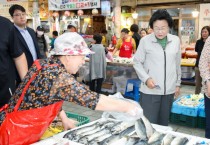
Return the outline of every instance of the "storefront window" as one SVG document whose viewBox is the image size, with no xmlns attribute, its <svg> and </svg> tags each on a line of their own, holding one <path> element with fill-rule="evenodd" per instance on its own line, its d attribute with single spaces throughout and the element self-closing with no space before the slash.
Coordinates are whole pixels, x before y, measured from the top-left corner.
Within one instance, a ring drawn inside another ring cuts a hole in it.
<svg viewBox="0 0 210 145">
<path fill-rule="evenodd" d="M 150 9 L 145 9 L 137 8 L 136 10 L 138 14 L 139 17 L 148 17 L 149 16 L 150 17 L 151 16 L 151 12 Z"/>
<path fill-rule="evenodd" d="M 195 34 L 195 20 L 193 19 L 184 19 L 182 20 L 181 31 L 180 29 L 181 33 L 181 37 L 182 43 L 183 44 L 187 45 L 192 43 L 196 41 Z"/>
<path fill-rule="evenodd" d="M 182 16 L 187 17 L 188 16 L 192 16 L 192 12 L 196 9 L 194 8 L 182 8 L 181 11 Z"/>
</svg>

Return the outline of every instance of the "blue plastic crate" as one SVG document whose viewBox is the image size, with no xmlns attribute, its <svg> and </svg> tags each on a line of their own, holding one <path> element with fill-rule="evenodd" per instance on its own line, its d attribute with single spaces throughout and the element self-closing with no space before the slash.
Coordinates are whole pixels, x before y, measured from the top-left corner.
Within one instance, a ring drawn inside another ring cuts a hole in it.
<svg viewBox="0 0 210 145">
<path fill-rule="evenodd" d="M 187 96 L 183 96 L 175 101 L 176 102 L 173 102 L 171 111 L 172 113 L 181 114 L 189 116 L 196 117 L 198 116 L 198 112 L 200 104 L 196 105 L 198 106 L 192 107 L 186 106 L 178 104 L 179 101 L 183 98 L 189 98 L 192 96 L 190 95 L 185 95 Z M 204 100 L 202 99 L 198 100 L 201 102 Z"/>
<path fill-rule="evenodd" d="M 200 117 L 204 117 L 205 118 L 206 117 L 205 112 L 205 107 L 203 102 L 199 107 L 198 116 Z"/>
</svg>

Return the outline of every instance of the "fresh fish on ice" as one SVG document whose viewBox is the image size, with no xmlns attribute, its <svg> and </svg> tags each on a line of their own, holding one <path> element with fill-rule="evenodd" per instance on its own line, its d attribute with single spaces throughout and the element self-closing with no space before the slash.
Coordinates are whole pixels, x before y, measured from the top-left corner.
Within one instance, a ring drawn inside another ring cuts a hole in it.
<svg viewBox="0 0 210 145">
<path fill-rule="evenodd" d="M 166 134 L 162 141 L 161 145 L 170 145 L 173 140 L 173 139 L 176 137 L 170 134 Z"/>
<path fill-rule="evenodd" d="M 112 134 L 118 134 L 124 130 L 125 130 L 130 127 L 134 125 L 136 123 L 134 122 L 122 122 L 118 124 L 111 129 Z"/>
<path fill-rule="evenodd" d="M 157 131 L 155 131 L 153 135 L 149 138 L 148 143 L 148 144 L 153 145 L 161 145 L 162 140 L 165 135 L 166 134 L 163 134 Z"/>
<path fill-rule="evenodd" d="M 171 143 L 171 145 L 184 145 L 188 143 L 186 142 L 190 141 L 185 137 L 178 137 L 174 138 L 174 139 Z"/>
<path fill-rule="evenodd" d="M 137 120 L 135 124 L 135 130 L 137 134 L 141 141 L 142 140 L 148 140 L 146 132 L 146 129 L 143 121 L 141 118 Z"/>
<path fill-rule="evenodd" d="M 147 138 L 150 138 L 155 131 L 155 130 L 152 126 L 148 119 L 143 115 L 142 118 L 144 124 L 146 129 Z"/>
</svg>

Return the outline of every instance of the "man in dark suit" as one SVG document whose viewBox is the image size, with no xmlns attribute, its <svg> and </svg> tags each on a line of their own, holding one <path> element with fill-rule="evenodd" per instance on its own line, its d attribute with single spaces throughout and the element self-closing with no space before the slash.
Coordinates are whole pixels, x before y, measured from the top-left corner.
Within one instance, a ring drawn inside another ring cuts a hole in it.
<svg viewBox="0 0 210 145">
<path fill-rule="evenodd" d="M 27 63 L 25 55 L 22 50 L 17 47 L 19 42 L 15 32 L 13 28 L 13 24 L 9 20 L 5 18 L 0 16 L 0 26 L 1 30 L 0 37 L 0 108 L 6 104 L 8 103 L 8 102 L 15 90 L 15 83 L 16 77 L 15 68 L 16 68 L 21 79 L 25 76 L 28 70 L 27 65 Z"/>
<path fill-rule="evenodd" d="M 13 20 L 15 29 L 17 33 L 17 36 L 19 40 L 19 48 L 21 48 L 24 53 L 25 53 L 28 65 L 28 68 L 30 68 L 34 61 L 35 60 L 40 58 L 40 54 L 38 45 L 35 32 L 34 31 L 34 30 L 26 26 L 27 21 L 26 16 L 27 16 L 25 8 L 19 5 L 15 4 L 10 7 L 9 12 Z"/>
</svg>

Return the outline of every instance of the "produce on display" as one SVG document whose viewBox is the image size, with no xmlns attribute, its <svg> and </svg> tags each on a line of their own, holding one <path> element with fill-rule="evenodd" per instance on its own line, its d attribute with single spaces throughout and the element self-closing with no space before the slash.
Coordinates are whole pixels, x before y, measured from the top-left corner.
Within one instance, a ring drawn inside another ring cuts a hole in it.
<svg viewBox="0 0 210 145">
<path fill-rule="evenodd" d="M 204 97 L 203 94 L 191 94 L 191 95 L 184 97 L 180 98 L 180 100 L 176 103 L 183 106 L 194 107 L 200 105 L 200 104 Z"/>
<path fill-rule="evenodd" d="M 116 63 L 121 63 L 132 64 L 133 62 L 133 58 L 125 58 L 116 56 L 114 57 L 113 58 L 113 62 Z"/>
</svg>

